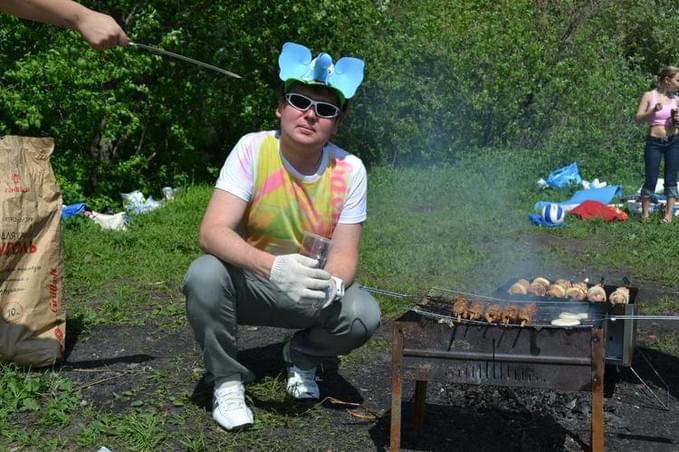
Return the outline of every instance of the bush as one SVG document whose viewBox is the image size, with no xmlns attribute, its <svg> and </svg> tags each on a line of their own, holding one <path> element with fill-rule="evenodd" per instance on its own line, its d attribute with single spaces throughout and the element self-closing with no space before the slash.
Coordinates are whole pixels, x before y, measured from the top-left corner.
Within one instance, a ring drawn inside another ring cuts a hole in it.
<svg viewBox="0 0 679 452">
<path fill-rule="evenodd" d="M 101 206 L 118 202 L 118 193 L 138 189 L 156 196 L 160 187 L 212 180 L 237 138 L 249 131 L 277 127 L 273 113 L 280 84 L 277 75 L 277 57 L 284 41 L 304 43 L 315 53 L 322 50 L 337 58 L 348 54 L 366 59 L 366 78 L 336 141 L 371 164 L 420 165 L 453 162 L 464 155 L 500 146 L 538 153 L 551 166 L 578 160 L 585 178 L 635 174 L 640 177 L 643 128 L 632 120 L 639 98 L 660 66 L 676 62 L 679 40 L 672 24 L 679 7 L 668 0 L 655 0 L 653 9 L 632 0 L 555 2 L 529 0 L 458 2 L 392 2 L 385 0 L 246 2 L 139 2 L 92 1 L 87 4 L 117 17 L 133 40 L 164 47 L 238 72 L 242 81 L 131 48 L 95 53 L 76 34 L 0 15 L 0 62 L 6 70 L 0 76 L 0 134 L 53 135 L 58 145 L 53 163 L 67 203 L 85 200 Z"/>
</svg>

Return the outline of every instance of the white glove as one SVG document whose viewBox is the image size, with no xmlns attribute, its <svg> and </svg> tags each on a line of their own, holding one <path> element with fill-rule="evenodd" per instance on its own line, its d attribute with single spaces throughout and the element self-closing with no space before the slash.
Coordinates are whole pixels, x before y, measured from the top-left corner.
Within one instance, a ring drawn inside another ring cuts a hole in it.
<svg viewBox="0 0 679 452">
<path fill-rule="evenodd" d="M 327 292 L 327 298 L 321 309 L 325 309 L 327 307 L 335 301 L 341 300 L 345 292 L 344 283 L 342 279 L 331 275 L 331 285 Z"/>
<path fill-rule="evenodd" d="M 298 302 L 303 299 L 316 299 L 321 300 L 327 298 L 327 292 L 331 287 L 332 283 L 331 275 L 324 270 L 318 268 L 318 261 L 314 259 L 297 254 L 290 254 L 276 257 L 272 266 L 270 280 L 283 292 L 294 301 Z"/>
</svg>

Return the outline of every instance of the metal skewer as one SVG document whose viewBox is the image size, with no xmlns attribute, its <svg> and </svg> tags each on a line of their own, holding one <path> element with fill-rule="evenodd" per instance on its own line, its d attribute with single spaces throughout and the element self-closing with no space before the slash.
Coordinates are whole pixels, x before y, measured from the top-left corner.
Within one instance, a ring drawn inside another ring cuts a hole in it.
<svg viewBox="0 0 679 452">
<path fill-rule="evenodd" d="M 613 316 L 609 316 L 607 319 L 611 321 L 633 319 L 636 320 L 679 320 L 679 316 L 661 315 L 615 315 Z"/>
<path fill-rule="evenodd" d="M 209 69 L 219 72 L 228 76 L 240 79 L 243 78 L 237 74 L 218 67 L 201 61 L 178 54 L 161 48 L 144 44 L 133 42 L 129 42 L 128 45 L 142 49 L 158 55 L 171 57 Z"/>
<path fill-rule="evenodd" d="M 369 287 L 360 285 L 360 287 L 365 290 L 372 293 L 389 296 L 400 298 L 409 298 L 414 296 L 415 295 L 411 295 L 395 292 L 382 289 Z"/>
</svg>

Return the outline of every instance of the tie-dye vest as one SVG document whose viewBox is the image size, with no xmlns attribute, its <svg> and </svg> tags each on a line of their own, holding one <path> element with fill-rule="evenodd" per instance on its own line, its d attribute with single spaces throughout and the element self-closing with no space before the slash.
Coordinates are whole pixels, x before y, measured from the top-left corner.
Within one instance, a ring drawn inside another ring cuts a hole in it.
<svg viewBox="0 0 679 452">
<path fill-rule="evenodd" d="M 339 218 L 347 196 L 351 166 L 330 153 L 327 164 L 320 175 L 312 181 L 306 181 L 295 178 L 286 168 L 279 152 L 279 140 L 274 136 L 269 136 L 262 141 L 255 172 L 254 194 L 245 214 L 245 238 L 251 245 L 276 255 L 298 252 L 304 231 L 310 231 L 325 237 L 331 238 Z"/>
</svg>

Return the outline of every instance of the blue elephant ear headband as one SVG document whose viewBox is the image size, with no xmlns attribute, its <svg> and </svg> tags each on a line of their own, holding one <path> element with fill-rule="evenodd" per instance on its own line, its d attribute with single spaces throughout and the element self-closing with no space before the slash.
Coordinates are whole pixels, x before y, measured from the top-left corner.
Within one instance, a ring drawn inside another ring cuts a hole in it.
<svg viewBox="0 0 679 452">
<path fill-rule="evenodd" d="M 279 78 L 284 82 L 287 90 L 293 82 L 299 82 L 309 85 L 316 85 L 325 86 L 335 91 L 340 98 L 340 104 L 344 104 L 345 100 L 352 97 L 363 80 L 364 64 L 363 60 L 351 57 L 342 57 L 333 64 L 332 57 L 326 53 L 319 53 L 316 58 L 312 58 L 312 53 L 308 48 L 302 45 L 290 42 L 286 42 L 283 46 L 279 59 Z"/>
</svg>

